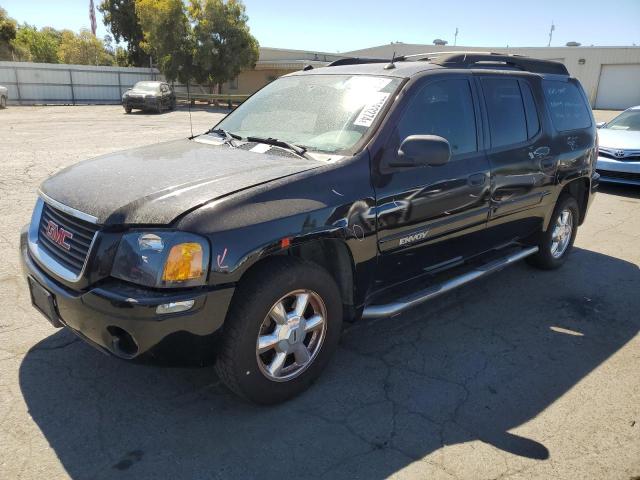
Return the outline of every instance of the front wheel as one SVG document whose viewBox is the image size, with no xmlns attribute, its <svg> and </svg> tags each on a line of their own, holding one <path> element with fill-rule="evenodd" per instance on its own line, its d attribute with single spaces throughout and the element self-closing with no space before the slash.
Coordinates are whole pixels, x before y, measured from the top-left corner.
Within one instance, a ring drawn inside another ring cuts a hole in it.
<svg viewBox="0 0 640 480">
<path fill-rule="evenodd" d="M 1 98 L 0 96 L 0 109 L 5 109 L 6 107 L 6 101 L 7 103 L 6 97 L 2 96 Z"/>
<path fill-rule="evenodd" d="M 270 404 L 284 401 L 304 391 L 320 375 L 336 348 L 340 337 L 342 324 L 342 305 L 340 293 L 333 279 L 326 271 L 314 264 L 287 257 L 269 260 L 240 283 L 225 323 L 222 343 L 216 363 L 217 373 L 227 386 L 236 393 L 255 403 Z"/>
<path fill-rule="evenodd" d="M 558 268 L 564 263 L 572 248 L 576 237 L 579 218 L 579 207 L 575 198 L 569 195 L 564 195 L 559 198 L 546 231 L 541 233 L 540 239 L 538 244 L 539 250 L 536 254 L 528 258 L 529 263 L 539 268 L 549 270 Z"/>
<path fill-rule="evenodd" d="M 126 114 L 130 114 L 132 112 L 132 108 L 128 106 L 126 106 L 125 109 Z"/>
</svg>

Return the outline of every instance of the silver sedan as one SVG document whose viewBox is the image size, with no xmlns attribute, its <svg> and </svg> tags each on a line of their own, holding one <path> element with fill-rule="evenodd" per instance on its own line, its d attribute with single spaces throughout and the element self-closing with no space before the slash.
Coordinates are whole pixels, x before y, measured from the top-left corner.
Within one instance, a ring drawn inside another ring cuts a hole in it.
<svg viewBox="0 0 640 480">
<path fill-rule="evenodd" d="M 636 185 L 640 185 L 640 105 L 627 109 L 608 123 L 598 124 L 599 151 L 596 169 L 601 176 L 600 181 Z"/>
</svg>

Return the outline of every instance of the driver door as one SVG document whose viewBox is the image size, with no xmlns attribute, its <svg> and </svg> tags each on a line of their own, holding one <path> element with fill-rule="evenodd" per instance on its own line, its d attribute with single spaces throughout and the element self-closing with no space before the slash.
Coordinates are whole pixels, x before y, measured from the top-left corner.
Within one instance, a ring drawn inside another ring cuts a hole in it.
<svg viewBox="0 0 640 480">
<path fill-rule="evenodd" d="M 458 264 L 461 260 L 486 249 L 488 243 L 481 237 L 486 228 L 490 204 L 490 165 L 482 147 L 481 122 L 477 90 L 470 74 L 432 77 L 420 84 L 415 85 L 384 149 L 379 168 L 379 174 L 374 176 L 374 186 L 376 191 L 379 259 L 375 290 L 391 286 L 433 271 Z M 438 166 L 423 166 L 411 168 L 387 167 L 397 154 L 402 141 L 410 135 L 437 135 L 445 138 L 450 144 L 452 155 L 448 163 Z"/>
</svg>

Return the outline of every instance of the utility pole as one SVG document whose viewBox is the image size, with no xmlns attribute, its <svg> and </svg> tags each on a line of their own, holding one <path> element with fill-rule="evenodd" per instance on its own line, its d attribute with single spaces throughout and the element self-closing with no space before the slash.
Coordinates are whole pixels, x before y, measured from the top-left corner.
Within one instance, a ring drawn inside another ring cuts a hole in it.
<svg viewBox="0 0 640 480">
<path fill-rule="evenodd" d="M 455 31 L 454 38 L 454 46 L 458 45 L 457 44 L 457 39 L 458 33 L 459 31 L 457 26 Z"/>
<path fill-rule="evenodd" d="M 555 30 L 555 26 L 553 22 L 552 20 L 552 22 L 549 33 L 549 38 L 548 47 L 550 47 L 554 30 Z"/>
</svg>

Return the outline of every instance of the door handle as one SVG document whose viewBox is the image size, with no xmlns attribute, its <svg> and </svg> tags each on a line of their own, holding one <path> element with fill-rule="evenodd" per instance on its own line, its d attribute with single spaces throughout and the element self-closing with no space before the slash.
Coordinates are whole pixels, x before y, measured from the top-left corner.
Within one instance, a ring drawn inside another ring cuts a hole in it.
<svg viewBox="0 0 640 480">
<path fill-rule="evenodd" d="M 469 176 L 467 181 L 469 186 L 477 187 L 482 186 L 485 184 L 486 180 L 486 175 L 483 173 L 478 173 Z"/>
</svg>

